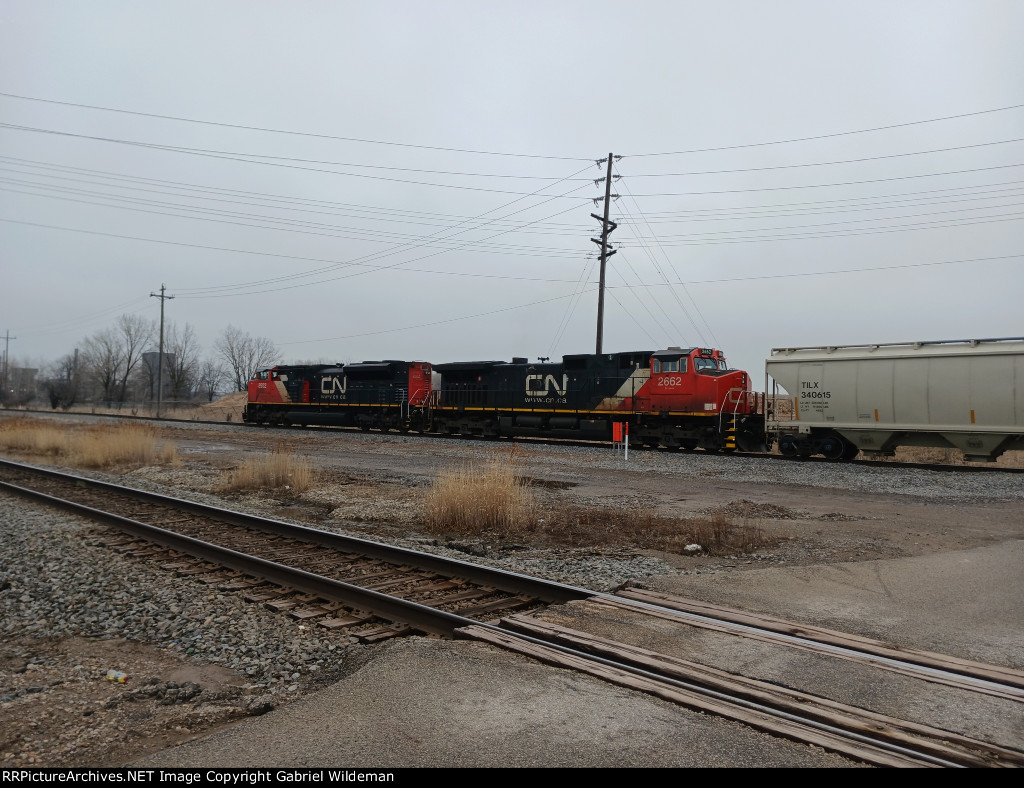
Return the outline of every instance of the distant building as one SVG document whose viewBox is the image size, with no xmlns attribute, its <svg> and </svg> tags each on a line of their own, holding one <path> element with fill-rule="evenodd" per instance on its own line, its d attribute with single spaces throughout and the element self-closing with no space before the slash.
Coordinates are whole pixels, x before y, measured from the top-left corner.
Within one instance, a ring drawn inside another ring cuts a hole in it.
<svg viewBox="0 0 1024 788">
<path fill-rule="evenodd" d="M 10 367 L 3 370 L 4 374 L 2 397 L 2 401 L 8 404 L 25 404 L 29 402 L 35 397 L 37 369 L 16 367 Z"/>
<path fill-rule="evenodd" d="M 143 361 L 150 374 L 150 390 L 153 394 L 153 398 L 157 398 L 157 380 L 160 369 L 160 352 L 151 351 L 143 353 Z M 175 360 L 175 354 L 164 353 L 162 365 L 162 388 L 160 399 L 167 399 L 172 391 L 171 380 L 171 373 Z"/>
</svg>

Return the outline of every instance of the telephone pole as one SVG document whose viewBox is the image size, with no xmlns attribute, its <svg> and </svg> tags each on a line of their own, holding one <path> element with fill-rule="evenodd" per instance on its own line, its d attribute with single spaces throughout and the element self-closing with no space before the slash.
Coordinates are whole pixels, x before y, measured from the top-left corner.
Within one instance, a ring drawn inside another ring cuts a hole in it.
<svg viewBox="0 0 1024 788">
<path fill-rule="evenodd" d="M 8 328 L 4 336 L 5 342 L 5 348 L 3 360 L 2 382 L 0 382 L 0 398 L 6 401 L 7 391 L 8 364 L 9 354 L 9 343 L 11 339 L 17 339 L 17 337 L 12 337 Z"/>
<path fill-rule="evenodd" d="M 161 405 L 162 399 L 162 378 L 164 331 L 164 304 L 165 300 L 174 298 L 174 296 L 165 296 L 165 286 L 162 283 L 159 294 L 150 292 L 150 297 L 156 297 L 160 299 L 160 326 L 159 347 L 158 368 L 156 417 L 160 418 Z"/>
<path fill-rule="evenodd" d="M 596 355 L 602 354 L 603 337 L 604 303 L 607 259 L 617 252 L 608 245 L 608 236 L 618 225 L 609 220 L 610 202 L 612 197 L 611 190 L 613 160 L 620 157 L 616 157 L 610 152 L 607 158 L 607 170 L 605 179 L 604 213 L 603 217 L 592 213 L 591 216 L 602 223 L 601 239 L 594 238 L 590 239 L 601 248 L 599 292 L 597 322 Z M 600 179 L 594 182 L 599 183 Z"/>
</svg>

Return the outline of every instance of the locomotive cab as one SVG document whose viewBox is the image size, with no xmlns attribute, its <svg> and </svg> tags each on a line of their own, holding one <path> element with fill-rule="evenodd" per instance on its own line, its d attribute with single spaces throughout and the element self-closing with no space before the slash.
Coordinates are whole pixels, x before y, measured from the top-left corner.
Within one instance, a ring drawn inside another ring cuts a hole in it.
<svg viewBox="0 0 1024 788">
<path fill-rule="evenodd" d="M 751 380 L 745 372 L 729 369 L 722 351 L 710 348 L 669 348 L 652 354 L 650 362 L 650 378 L 649 409 L 657 411 L 679 411 L 710 414 L 750 412 L 750 400 Z"/>
</svg>

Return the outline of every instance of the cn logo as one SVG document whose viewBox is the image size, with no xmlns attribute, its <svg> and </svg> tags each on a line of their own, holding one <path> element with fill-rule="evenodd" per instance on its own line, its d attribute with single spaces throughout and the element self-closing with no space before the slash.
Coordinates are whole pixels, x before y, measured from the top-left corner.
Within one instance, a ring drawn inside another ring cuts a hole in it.
<svg viewBox="0 0 1024 788">
<path fill-rule="evenodd" d="M 565 396 L 568 384 L 568 378 L 567 374 L 563 374 L 561 384 L 557 380 L 554 375 L 543 375 L 537 374 L 526 376 L 526 394 L 534 396 L 549 396 L 552 386 L 558 396 Z"/>
<path fill-rule="evenodd" d="M 321 385 L 321 394 L 326 395 L 330 395 L 334 393 L 338 393 L 345 394 L 347 385 L 347 377 L 340 377 L 333 376 L 322 378 Z"/>
</svg>

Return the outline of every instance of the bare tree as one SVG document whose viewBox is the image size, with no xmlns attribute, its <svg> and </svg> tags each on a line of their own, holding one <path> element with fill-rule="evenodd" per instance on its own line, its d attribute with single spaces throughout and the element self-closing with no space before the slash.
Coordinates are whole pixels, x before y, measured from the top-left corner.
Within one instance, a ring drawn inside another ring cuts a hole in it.
<svg viewBox="0 0 1024 788">
<path fill-rule="evenodd" d="M 103 400 L 109 403 L 113 401 L 123 362 L 123 352 L 113 329 L 107 328 L 84 340 L 84 350 L 81 361 L 85 373 L 91 382 L 99 389 Z"/>
<path fill-rule="evenodd" d="M 122 362 L 118 393 L 120 402 L 124 402 L 126 398 L 128 381 L 141 360 L 143 354 L 152 343 L 156 328 L 154 322 L 137 315 L 121 315 L 116 322 L 114 331 L 121 344 L 122 350 Z"/>
<path fill-rule="evenodd" d="M 52 409 L 60 408 L 66 410 L 73 406 L 78 398 L 80 382 L 78 370 L 78 354 L 76 350 L 75 353 L 66 355 L 49 366 L 43 381 L 43 385 Z"/>
<path fill-rule="evenodd" d="M 170 395 L 173 400 L 189 400 L 198 385 L 200 365 L 199 356 L 201 348 L 192 325 L 186 323 L 183 329 L 179 329 L 174 322 L 168 324 L 165 334 L 165 356 L 164 363 L 167 367 L 166 372 L 170 387 Z"/>
<path fill-rule="evenodd" d="M 197 385 L 202 394 L 207 400 L 212 402 L 222 382 L 228 377 L 223 368 L 214 360 L 209 359 L 201 363 L 197 378 Z"/>
<path fill-rule="evenodd" d="M 222 335 L 215 343 L 215 348 L 225 362 L 227 372 L 232 380 L 236 391 L 245 391 L 249 380 L 258 369 L 277 363 L 280 353 L 270 340 L 262 337 L 254 338 L 240 329 L 229 325 Z"/>
</svg>

